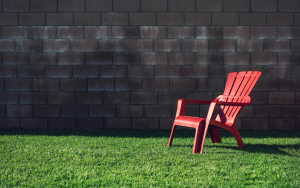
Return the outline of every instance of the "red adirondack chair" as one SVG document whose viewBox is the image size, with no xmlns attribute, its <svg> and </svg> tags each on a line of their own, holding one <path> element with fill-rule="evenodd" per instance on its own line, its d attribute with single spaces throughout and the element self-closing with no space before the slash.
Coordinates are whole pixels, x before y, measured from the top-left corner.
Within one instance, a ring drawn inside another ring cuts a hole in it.
<svg viewBox="0 0 300 188">
<path fill-rule="evenodd" d="M 208 132 L 213 143 L 221 143 L 221 136 L 219 130 L 221 128 L 226 130 L 233 134 L 233 135 L 237 141 L 239 147 L 243 149 L 244 145 L 243 142 L 235 123 L 237 117 L 243 107 L 251 104 L 251 99 L 249 95 L 251 92 L 262 73 L 258 71 L 246 71 L 244 72 L 235 72 L 229 73 L 224 92 L 224 94 L 219 96 L 213 100 L 199 100 L 183 99 L 179 99 L 177 107 L 177 111 L 176 116 L 171 133 L 169 141 L 168 146 L 171 146 L 176 129 L 177 126 L 182 126 L 189 127 L 197 129 L 196 130 L 193 149 L 193 153 L 202 153 L 206 134 Z M 195 104 L 210 104 L 209 110 L 206 118 L 194 117 L 189 116 L 185 116 L 186 108 L 188 103 Z M 220 105 L 220 109 L 218 115 L 214 121 L 212 118 L 216 105 Z"/>
</svg>

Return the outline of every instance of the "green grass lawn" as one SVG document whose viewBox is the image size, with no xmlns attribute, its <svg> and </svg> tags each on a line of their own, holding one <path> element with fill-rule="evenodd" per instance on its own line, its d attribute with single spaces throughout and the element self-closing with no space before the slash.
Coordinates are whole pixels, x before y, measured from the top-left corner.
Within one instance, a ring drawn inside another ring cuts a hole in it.
<svg viewBox="0 0 300 188">
<path fill-rule="evenodd" d="M 172 147 L 167 147 L 170 130 L 165 131 L 159 130 L 109 130 L 87 131 L 42 131 L 0 130 L 0 187 L 108 187 L 300 187 L 300 132 L 270 131 L 240 131 L 245 145 L 245 149 L 239 149 L 234 138 L 226 132 L 221 132 L 223 143 L 211 144 L 209 137 L 206 138 L 203 154 L 192 154 L 194 131 L 186 130 L 177 130 Z"/>
</svg>

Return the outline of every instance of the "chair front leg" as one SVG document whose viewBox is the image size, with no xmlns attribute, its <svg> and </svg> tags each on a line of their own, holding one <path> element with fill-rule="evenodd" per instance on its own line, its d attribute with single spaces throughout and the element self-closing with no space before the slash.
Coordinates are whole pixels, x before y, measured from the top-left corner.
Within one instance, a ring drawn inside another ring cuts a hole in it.
<svg viewBox="0 0 300 188">
<path fill-rule="evenodd" d="M 175 133 L 177 126 L 178 125 L 173 124 L 173 125 L 170 137 L 168 145 L 168 147 L 172 145 L 172 143 Z"/>
</svg>

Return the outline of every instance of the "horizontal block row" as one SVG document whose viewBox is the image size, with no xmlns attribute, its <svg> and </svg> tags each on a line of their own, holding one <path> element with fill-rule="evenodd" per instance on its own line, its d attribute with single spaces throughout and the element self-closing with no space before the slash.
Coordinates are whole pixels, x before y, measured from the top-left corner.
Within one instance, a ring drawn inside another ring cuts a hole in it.
<svg viewBox="0 0 300 188">
<path fill-rule="evenodd" d="M 179 39 L 158 39 L 154 40 L 150 39 L 106 39 L 102 40 L 92 39 L 43 39 L 45 40 L 37 39 L 20 39 L 16 40 L 12 39 L 0 39 L 0 52 L 96 52 L 100 51 L 115 52 L 125 51 L 130 52 L 182 52 L 205 52 L 209 51 L 216 52 L 300 52 L 299 48 L 300 44 L 299 40 L 266 40 L 240 39 L 236 40 L 230 39 L 213 39 L 209 40 L 191 39 L 177 40 Z"/>
<path fill-rule="evenodd" d="M 300 27 L 287 27 L 265 26 L 221 26 L 139 26 L 66 26 L 2 26 L 2 39 L 25 39 L 29 38 L 34 39 L 78 39 L 82 38 L 91 39 L 96 39 L 125 38 L 123 39 L 131 38 L 154 39 L 229 39 L 300 39 Z M 64 45 L 64 42 L 60 43 Z"/>
<path fill-rule="evenodd" d="M 148 26 L 155 25 L 177 25 L 181 26 L 186 25 L 214 25 L 227 26 L 231 25 L 238 26 L 238 25 L 245 26 L 289 26 L 300 26 L 300 13 L 169 13 L 171 12 L 165 13 L 0 13 L 0 25 L 6 26 L 11 25 L 29 26 L 60 25 L 68 26 L 69 25 L 90 26 L 109 25 L 144 25 Z"/>
<path fill-rule="evenodd" d="M 152 1 L 144 0 L 107 0 L 103 1 L 89 0 L 45 0 L 41 1 L 37 0 L 3 0 L 3 12 L 86 12 L 94 12 L 98 11 L 105 12 L 109 12 L 113 11 L 118 12 L 162 12 L 160 11 L 167 12 L 167 11 L 174 12 L 196 12 L 194 11 L 201 12 L 251 12 L 299 12 L 300 2 L 296 0 L 287 0 L 289 1 L 281 0 L 270 0 L 266 1 L 254 0 L 245 0 L 241 1 L 233 0 L 171 0 L 150 0 Z"/>
<path fill-rule="evenodd" d="M 116 70 L 114 74 L 119 74 L 117 70 L 124 69 L 124 68 L 111 67 L 111 65 L 119 66 L 132 65 L 141 66 L 140 70 L 147 65 L 156 65 L 160 70 L 160 66 L 166 65 L 205 66 L 209 65 L 218 66 L 227 66 L 238 65 L 237 69 L 245 69 L 249 70 L 253 69 L 262 71 L 264 67 L 260 67 L 261 65 L 276 66 L 282 66 L 299 65 L 300 53 L 299 55 L 298 41 L 292 41 L 292 48 L 297 53 L 277 53 L 272 51 L 284 50 L 288 46 L 285 41 L 267 41 L 264 46 L 271 52 L 265 53 L 256 53 L 242 52 L 234 53 L 228 52 L 224 53 L 218 52 L 211 52 L 195 53 L 191 52 L 165 53 L 147 53 L 125 52 L 117 52 L 75 53 L 4 53 L 0 53 L 0 61 L 4 66 L 0 69 L 3 73 L 2 77 L 10 78 L 11 77 L 16 77 L 16 73 L 13 73 L 15 68 L 11 65 L 29 65 L 33 66 L 50 65 L 46 67 L 46 71 L 52 69 L 57 70 L 58 75 L 53 77 L 64 78 L 68 78 L 72 76 L 71 72 L 72 68 L 67 66 L 74 65 L 89 65 L 86 67 L 75 67 L 72 69 L 82 70 L 88 74 L 89 66 L 101 66 L 100 69 L 111 69 L 112 71 Z M 238 49 L 248 49 L 258 50 L 254 47 L 260 47 L 255 43 L 251 43 L 248 41 L 244 41 L 239 44 L 240 48 Z M 204 67 L 196 67 L 195 74 Z M 61 71 L 69 73 L 59 76 Z M 127 76 L 121 73 L 120 77 L 125 77 Z M 114 77 L 116 76 L 108 76 L 109 71 L 105 74 L 109 77 Z M 55 65 L 64 65 L 67 67 L 55 66 Z M 187 46 L 190 50 L 194 47 Z M 93 70 L 96 75 L 98 71 Z M 239 67 L 241 66 L 249 66 L 247 67 Z M 257 67 L 249 67 L 251 66 L 259 66 Z M 32 69 L 29 66 L 28 69 Z"/>
</svg>

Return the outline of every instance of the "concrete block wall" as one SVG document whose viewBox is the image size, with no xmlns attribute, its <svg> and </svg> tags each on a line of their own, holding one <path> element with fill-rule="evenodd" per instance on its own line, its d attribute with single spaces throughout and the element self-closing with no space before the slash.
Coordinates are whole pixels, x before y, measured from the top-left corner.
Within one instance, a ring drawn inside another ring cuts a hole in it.
<svg viewBox="0 0 300 188">
<path fill-rule="evenodd" d="M 251 95 L 253 103 L 242 111 L 237 121 L 238 127 L 243 130 L 300 130 L 300 0 L 0 0 L 0 128 L 78 129 L 118 128 L 123 129 L 170 129 L 175 116 L 177 100 L 181 98 L 211 100 L 223 92 L 228 72 L 257 70 L 264 72 Z M 187 111 L 188 115 L 206 117 L 207 105 L 190 105 Z"/>
</svg>

